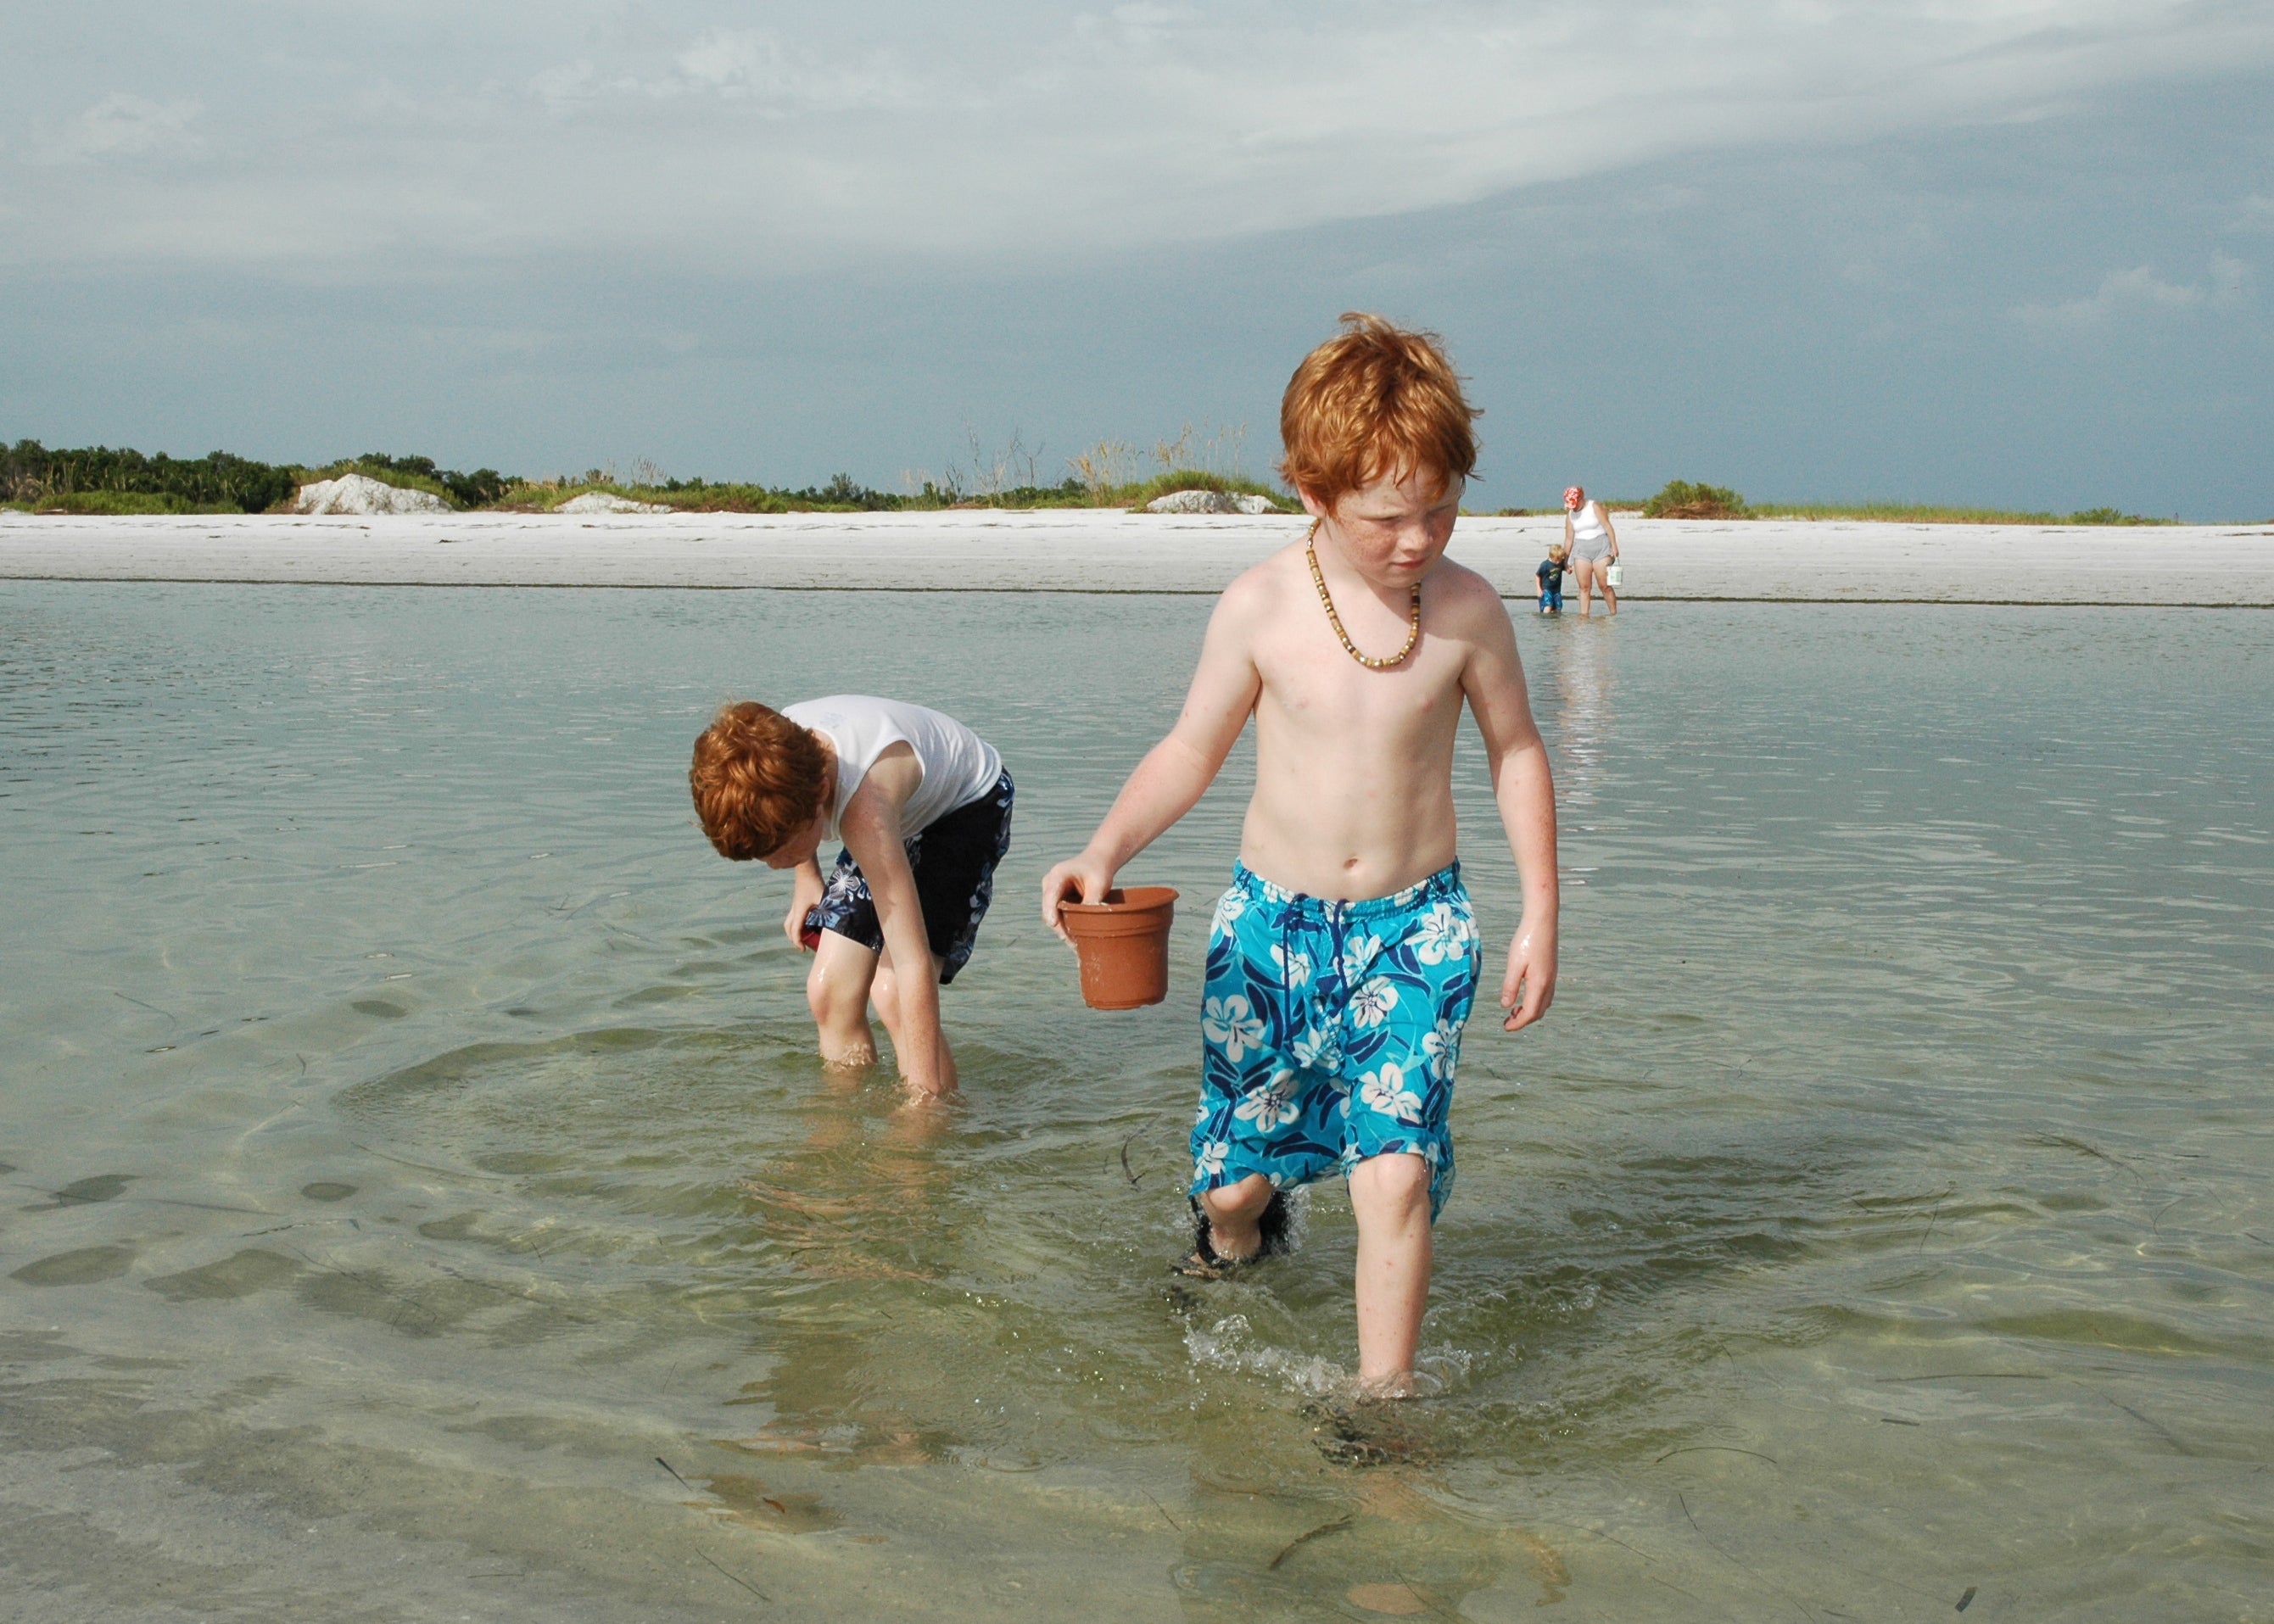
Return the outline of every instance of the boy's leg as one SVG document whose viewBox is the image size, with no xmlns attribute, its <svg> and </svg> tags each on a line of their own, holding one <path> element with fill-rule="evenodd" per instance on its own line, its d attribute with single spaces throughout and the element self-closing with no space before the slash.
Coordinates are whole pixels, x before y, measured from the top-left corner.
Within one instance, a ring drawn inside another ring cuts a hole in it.
<svg viewBox="0 0 2274 1624">
<path fill-rule="evenodd" d="M 1236 1183 L 1204 1192 L 1200 1198 L 1209 1222 L 1209 1243 L 1217 1257 L 1227 1262 L 1245 1261 L 1258 1253 L 1263 1242 L 1258 1221 L 1269 1202 L 1275 1186 L 1261 1174 L 1252 1174 Z"/>
<path fill-rule="evenodd" d="M 821 933 L 806 986 L 808 1002 L 817 1023 L 821 1056 L 830 1065 L 864 1066 L 875 1064 L 877 1055 L 866 1012 L 878 966 L 878 955 L 864 945 L 826 929 Z"/>
<path fill-rule="evenodd" d="M 1241 867 L 1217 906 L 1210 932 L 1202 996 L 1201 1100 L 1190 1137 L 1194 1172 L 1187 1189 L 1208 1220 L 1208 1248 L 1223 1262 L 1254 1259 L 1280 1237 L 1285 1207 L 1267 1223 L 1274 1195 L 1318 1178 L 1339 1166 L 1341 1094 L 1332 1072 L 1312 1065 L 1316 1051 L 1298 1046 L 1326 1041 L 1310 1028 L 1305 992 L 1332 949 L 1315 913 Z"/>
<path fill-rule="evenodd" d="M 1345 1123 L 1350 1192 L 1359 1232 L 1355 1287 L 1362 1386 L 1379 1396 L 1403 1396 L 1412 1391 L 1412 1365 L 1427 1303 L 1433 1256 L 1431 1223 L 1451 1189 L 1455 1170 L 1449 1119 L 1461 1035 L 1476 996 L 1482 961 L 1473 912 L 1456 868 L 1448 868 L 1397 914 L 1367 918 L 1364 934 L 1378 946 L 1372 961 L 1350 968 L 1353 1001 L 1364 999 L 1376 1018 L 1368 1028 L 1352 1027 L 1344 1055 L 1344 1074 L 1351 1086 Z"/>
<path fill-rule="evenodd" d="M 1428 1293 L 1433 1259 L 1430 1167 L 1421 1155 L 1395 1152 L 1361 1161 L 1350 1171 L 1349 1188 L 1359 1235 L 1355 1285 L 1361 1387 L 1380 1396 L 1404 1396 L 1412 1391 L 1413 1365 Z"/>
<path fill-rule="evenodd" d="M 898 1053 L 903 1049 L 899 997 L 900 976 L 888 949 L 882 954 L 869 993 Z M 958 1085 L 958 1076 L 942 1023 L 939 1034 L 936 1064 L 945 1092 L 953 1092 Z M 926 972 L 937 981 L 941 963 L 937 957 L 927 954 Z"/>
<path fill-rule="evenodd" d="M 908 843 L 911 867 L 930 943 L 922 971 L 940 988 L 951 983 L 971 956 L 978 929 L 991 901 L 994 870 L 1008 849 L 1014 787 L 1006 770 L 988 793 L 937 820 Z M 900 1002 L 903 971 L 885 951 L 870 995 L 906 1069 Z M 934 1064 L 945 1094 L 958 1088 L 959 1074 L 945 1033 L 944 1012 Z"/>
</svg>

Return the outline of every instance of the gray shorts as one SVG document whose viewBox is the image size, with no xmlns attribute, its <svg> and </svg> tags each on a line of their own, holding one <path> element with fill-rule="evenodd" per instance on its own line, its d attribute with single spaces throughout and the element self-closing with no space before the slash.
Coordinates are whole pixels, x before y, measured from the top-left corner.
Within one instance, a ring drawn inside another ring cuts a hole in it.
<svg viewBox="0 0 2274 1624">
<path fill-rule="evenodd" d="M 1598 537 L 1575 540 L 1570 556 L 1576 560 L 1595 562 L 1604 560 L 1610 553 L 1610 542 L 1608 537 Z"/>
</svg>

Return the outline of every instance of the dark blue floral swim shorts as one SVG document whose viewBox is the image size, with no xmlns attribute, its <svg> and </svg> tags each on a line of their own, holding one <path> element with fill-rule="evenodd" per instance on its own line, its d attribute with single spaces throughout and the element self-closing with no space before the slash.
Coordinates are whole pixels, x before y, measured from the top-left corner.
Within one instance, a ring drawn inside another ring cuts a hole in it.
<svg viewBox="0 0 2274 1624">
<path fill-rule="evenodd" d="M 1260 1173 L 1280 1189 L 1308 1182 L 1382 1154 L 1419 1154 L 1430 1167 L 1432 1217 L 1441 1211 L 1455 1177 L 1448 1118 L 1462 1034 L 1478 989 L 1482 949 L 1457 863 L 1390 897 L 1345 903 L 1290 892 L 1239 865 L 1216 910 L 1208 955 L 1204 997 L 1202 1096 L 1192 1136 L 1194 1195 Z"/>
<path fill-rule="evenodd" d="M 979 925 L 991 902 L 994 870 L 1009 846 L 1014 785 L 1005 771 L 991 789 L 975 801 L 945 814 L 904 841 L 924 919 L 929 946 L 941 962 L 940 983 L 950 983 L 971 957 Z M 881 953 L 884 944 L 880 923 L 866 878 L 848 851 L 841 851 L 819 902 L 805 917 L 808 928 L 832 931 Z"/>
</svg>

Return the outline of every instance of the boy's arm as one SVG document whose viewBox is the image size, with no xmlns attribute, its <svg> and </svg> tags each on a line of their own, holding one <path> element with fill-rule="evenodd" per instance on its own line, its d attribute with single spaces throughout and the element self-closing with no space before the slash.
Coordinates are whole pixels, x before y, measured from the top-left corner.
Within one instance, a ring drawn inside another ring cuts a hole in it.
<svg viewBox="0 0 2274 1624">
<path fill-rule="evenodd" d="M 937 1094 L 942 1087 L 937 1062 L 940 1033 L 939 993 L 921 902 L 903 842 L 900 814 L 915 783 L 900 783 L 888 758 L 878 763 L 847 805 L 840 823 L 847 848 L 859 865 L 876 908 L 885 950 L 891 954 L 898 983 L 901 1026 L 898 1059 L 903 1078 L 918 1093 Z"/>
<path fill-rule="evenodd" d="M 794 882 L 792 902 L 784 921 L 785 933 L 802 951 L 812 951 L 803 939 L 805 916 L 820 902 L 825 889 L 825 883 L 820 872 L 817 856 L 808 858 L 793 870 Z"/>
<path fill-rule="evenodd" d="M 1058 906 L 1072 892 L 1077 900 L 1096 900 L 1110 891 L 1119 869 L 1192 808 L 1208 788 L 1253 711 L 1261 684 L 1252 654 L 1254 617 L 1263 610 L 1261 588 L 1243 580 L 1228 590 L 1214 613 L 1183 710 L 1169 734 L 1141 760 L 1081 854 L 1052 868 L 1043 882 L 1043 922 L 1065 937 Z"/>
<path fill-rule="evenodd" d="M 1511 623 L 1497 597 L 1486 590 L 1489 603 L 1480 603 L 1471 656 L 1463 674 L 1463 689 L 1484 739 L 1496 801 L 1517 864 L 1523 896 L 1523 916 L 1510 949 L 1500 998 L 1506 1030 L 1516 1031 L 1543 1017 L 1553 999 L 1557 971 L 1557 922 L 1560 902 L 1554 790 L 1550 765 L 1530 708 Z"/>
</svg>

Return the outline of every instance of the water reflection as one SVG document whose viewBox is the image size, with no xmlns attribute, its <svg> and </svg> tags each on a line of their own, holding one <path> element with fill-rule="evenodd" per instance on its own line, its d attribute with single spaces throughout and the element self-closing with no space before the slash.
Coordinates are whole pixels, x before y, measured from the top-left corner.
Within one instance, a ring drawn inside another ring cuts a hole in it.
<svg viewBox="0 0 2274 1624">
<path fill-rule="evenodd" d="M 1181 1556 L 1171 1575 L 1186 1619 L 1209 1621 L 1341 1613 L 1345 1616 L 1463 1616 L 1469 1605 L 1550 1605 L 1563 1600 L 1571 1575 L 1563 1554 L 1551 1541 L 1521 1527 L 1496 1526 L 1457 1515 L 1431 1492 L 1433 1485 L 1403 1469 L 1363 1473 L 1303 1494 L 1196 1480 L 1186 1512 L 1195 1520 L 1183 1536 Z"/>
<path fill-rule="evenodd" d="M 953 1103 L 907 1101 L 885 1064 L 874 1069 L 820 1067 L 817 1086 L 789 1112 L 802 1134 L 742 1182 L 739 1188 L 795 1279 L 826 1283 L 824 1290 L 784 1292 L 766 1339 L 774 1356 L 772 1375 L 748 1384 L 731 1405 L 765 1405 L 772 1417 L 757 1432 L 727 1440 L 733 1447 L 758 1455 L 811 1455 L 832 1464 L 917 1466 L 940 1458 L 954 1442 L 941 1428 L 920 1421 L 895 1403 L 895 1353 L 914 1330 L 915 1304 L 898 1306 L 942 1278 L 941 1259 L 960 1248 L 961 1215 L 951 1200 L 954 1180 L 939 1151 L 953 1134 Z M 889 1296 L 877 1286 L 903 1288 Z"/>
<path fill-rule="evenodd" d="M 1593 816 L 1605 785 L 1605 769 L 1617 721 L 1612 700 L 1618 675 L 1616 617 L 1554 622 L 1551 643 L 1553 709 L 1540 718 L 1555 745 L 1559 813 L 1569 819 Z"/>
</svg>

